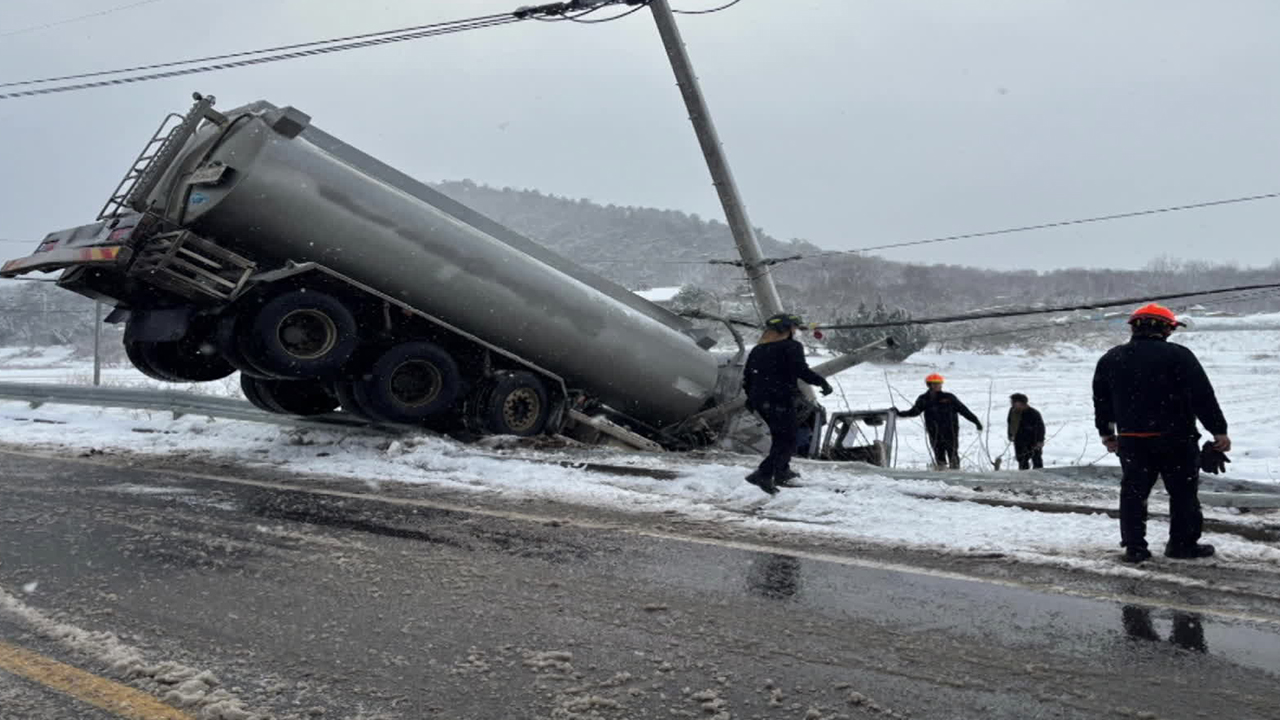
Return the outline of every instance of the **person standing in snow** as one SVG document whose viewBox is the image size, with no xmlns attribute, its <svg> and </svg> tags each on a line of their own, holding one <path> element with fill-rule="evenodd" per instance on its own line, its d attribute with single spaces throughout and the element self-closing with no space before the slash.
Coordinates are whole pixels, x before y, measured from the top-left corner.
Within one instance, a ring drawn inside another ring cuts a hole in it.
<svg viewBox="0 0 1280 720">
<path fill-rule="evenodd" d="M 1015 393 L 1010 396 L 1011 406 L 1008 416 L 1008 439 L 1014 446 L 1016 459 L 1020 470 L 1026 470 L 1033 467 L 1037 469 L 1043 468 L 1042 452 L 1045 441 L 1046 430 L 1041 414 L 1035 409 L 1029 406 L 1027 395 L 1020 393 Z"/>
<path fill-rule="evenodd" d="M 913 417 L 923 414 L 927 433 L 934 458 L 934 469 L 960 469 L 959 449 L 959 416 L 963 416 L 975 425 L 979 432 L 983 430 L 982 422 L 953 394 L 943 391 L 944 377 L 934 372 L 925 378 L 927 391 L 920 395 L 909 410 L 897 412 L 899 417 Z"/>
<path fill-rule="evenodd" d="M 827 381 L 808 367 L 802 345 L 794 339 L 795 330 L 802 324 L 797 315 L 779 314 L 766 320 L 766 328 L 759 342 L 749 354 L 743 374 L 743 386 L 747 400 L 747 409 L 759 414 L 768 426 L 771 438 L 770 451 L 756 470 L 745 479 L 770 494 L 776 494 L 778 487 L 787 485 L 797 475 L 790 470 L 790 460 L 797 447 L 798 422 L 796 404 L 799 395 L 798 380 L 821 388 L 824 395 L 832 393 L 832 387 Z"/>
<path fill-rule="evenodd" d="M 1213 435 L 1213 449 L 1225 454 L 1231 447 L 1227 424 L 1203 367 L 1189 348 L 1166 341 L 1180 323 L 1172 311 L 1154 303 L 1135 310 L 1130 316 L 1131 340 L 1106 352 L 1097 364 L 1093 381 L 1094 422 L 1108 451 L 1118 454 L 1121 463 L 1120 528 L 1125 562 L 1140 563 L 1152 557 L 1145 536 L 1148 497 L 1158 477 L 1162 478 L 1169 497 L 1170 531 L 1164 554 L 1168 557 L 1189 559 L 1213 556 L 1214 546 L 1200 543 L 1203 520 L 1198 497 L 1199 454 L 1197 420 Z"/>
</svg>

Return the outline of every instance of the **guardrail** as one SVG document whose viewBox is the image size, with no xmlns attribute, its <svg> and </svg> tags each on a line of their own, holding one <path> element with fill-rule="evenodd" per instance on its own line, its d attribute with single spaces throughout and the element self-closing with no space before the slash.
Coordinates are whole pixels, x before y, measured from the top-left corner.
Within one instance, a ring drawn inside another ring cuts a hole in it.
<svg viewBox="0 0 1280 720">
<path fill-rule="evenodd" d="M 263 411 L 242 400 L 201 395 L 182 391 L 139 388 L 116 388 L 96 386 L 78 386 L 32 383 L 0 383 L 0 400 L 28 402 L 33 408 L 45 404 L 64 404 L 84 406 L 110 407 L 171 412 L 175 419 L 185 415 L 197 415 L 294 427 L 325 429 L 346 428 L 385 433 L 403 432 L 397 428 L 375 425 L 342 413 L 334 413 L 306 418 L 275 414 Z"/>
</svg>

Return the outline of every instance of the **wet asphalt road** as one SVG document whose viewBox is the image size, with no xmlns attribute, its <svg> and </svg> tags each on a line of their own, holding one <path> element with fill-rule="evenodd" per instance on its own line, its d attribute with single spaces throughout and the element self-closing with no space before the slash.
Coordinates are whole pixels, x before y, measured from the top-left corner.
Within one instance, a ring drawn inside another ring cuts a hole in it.
<svg viewBox="0 0 1280 720">
<path fill-rule="evenodd" d="M 815 720 L 867 717 L 956 718 L 1280 718 L 1280 625 L 1265 618 L 1234 617 L 1208 606 L 1197 612 L 1089 599 L 983 582 L 584 527 L 574 522 L 536 521 L 228 483 L 181 473 L 0 454 L 0 589 L 36 612 L 82 629 L 109 631 L 153 662 L 171 661 L 209 672 L 248 709 L 278 718 L 780 718 Z M 120 672 L 93 646 L 36 630 L 27 618 L 0 609 L 0 638 L 109 677 Z M 0 699 L 14 698 L 0 717 L 100 717 L 89 710 L 67 715 L 75 702 L 0 671 Z M 163 695 L 156 674 L 132 682 Z"/>
</svg>

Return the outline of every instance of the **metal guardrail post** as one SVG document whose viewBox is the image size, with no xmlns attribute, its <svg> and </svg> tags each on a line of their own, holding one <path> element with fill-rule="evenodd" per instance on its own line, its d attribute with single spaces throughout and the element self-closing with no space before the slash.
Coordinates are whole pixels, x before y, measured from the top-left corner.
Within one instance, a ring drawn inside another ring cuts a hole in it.
<svg viewBox="0 0 1280 720">
<path fill-rule="evenodd" d="M 94 306 L 93 333 L 93 385 L 96 387 L 101 385 L 101 333 L 102 319 L 101 315 L 102 301 L 95 301 Z"/>
</svg>

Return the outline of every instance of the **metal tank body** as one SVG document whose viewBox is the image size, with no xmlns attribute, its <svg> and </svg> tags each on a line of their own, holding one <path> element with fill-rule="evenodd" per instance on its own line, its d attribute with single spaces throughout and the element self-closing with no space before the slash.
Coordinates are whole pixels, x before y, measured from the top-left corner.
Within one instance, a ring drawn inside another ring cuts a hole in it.
<svg viewBox="0 0 1280 720">
<path fill-rule="evenodd" d="M 193 138 L 152 197 L 191 230 L 255 259 L 265 269 L 288 261 L 321 263 L 563 376 L 570 386 L 584 389 L 618 410 L 659 428 L 701 410 L 713 392 L 717 377 L 717 360 L 690 337 L 686 321 L 578 267 L 309 125 L 309 118 L 289 108 L 279 110 L 264 102 L 226 113 L 233 123 L 225 134 L 208 124 Z M 188 185 L 185 179 L 192 170 L 220 161 L 231 169 L 217 185 Z"/>
</svg>

